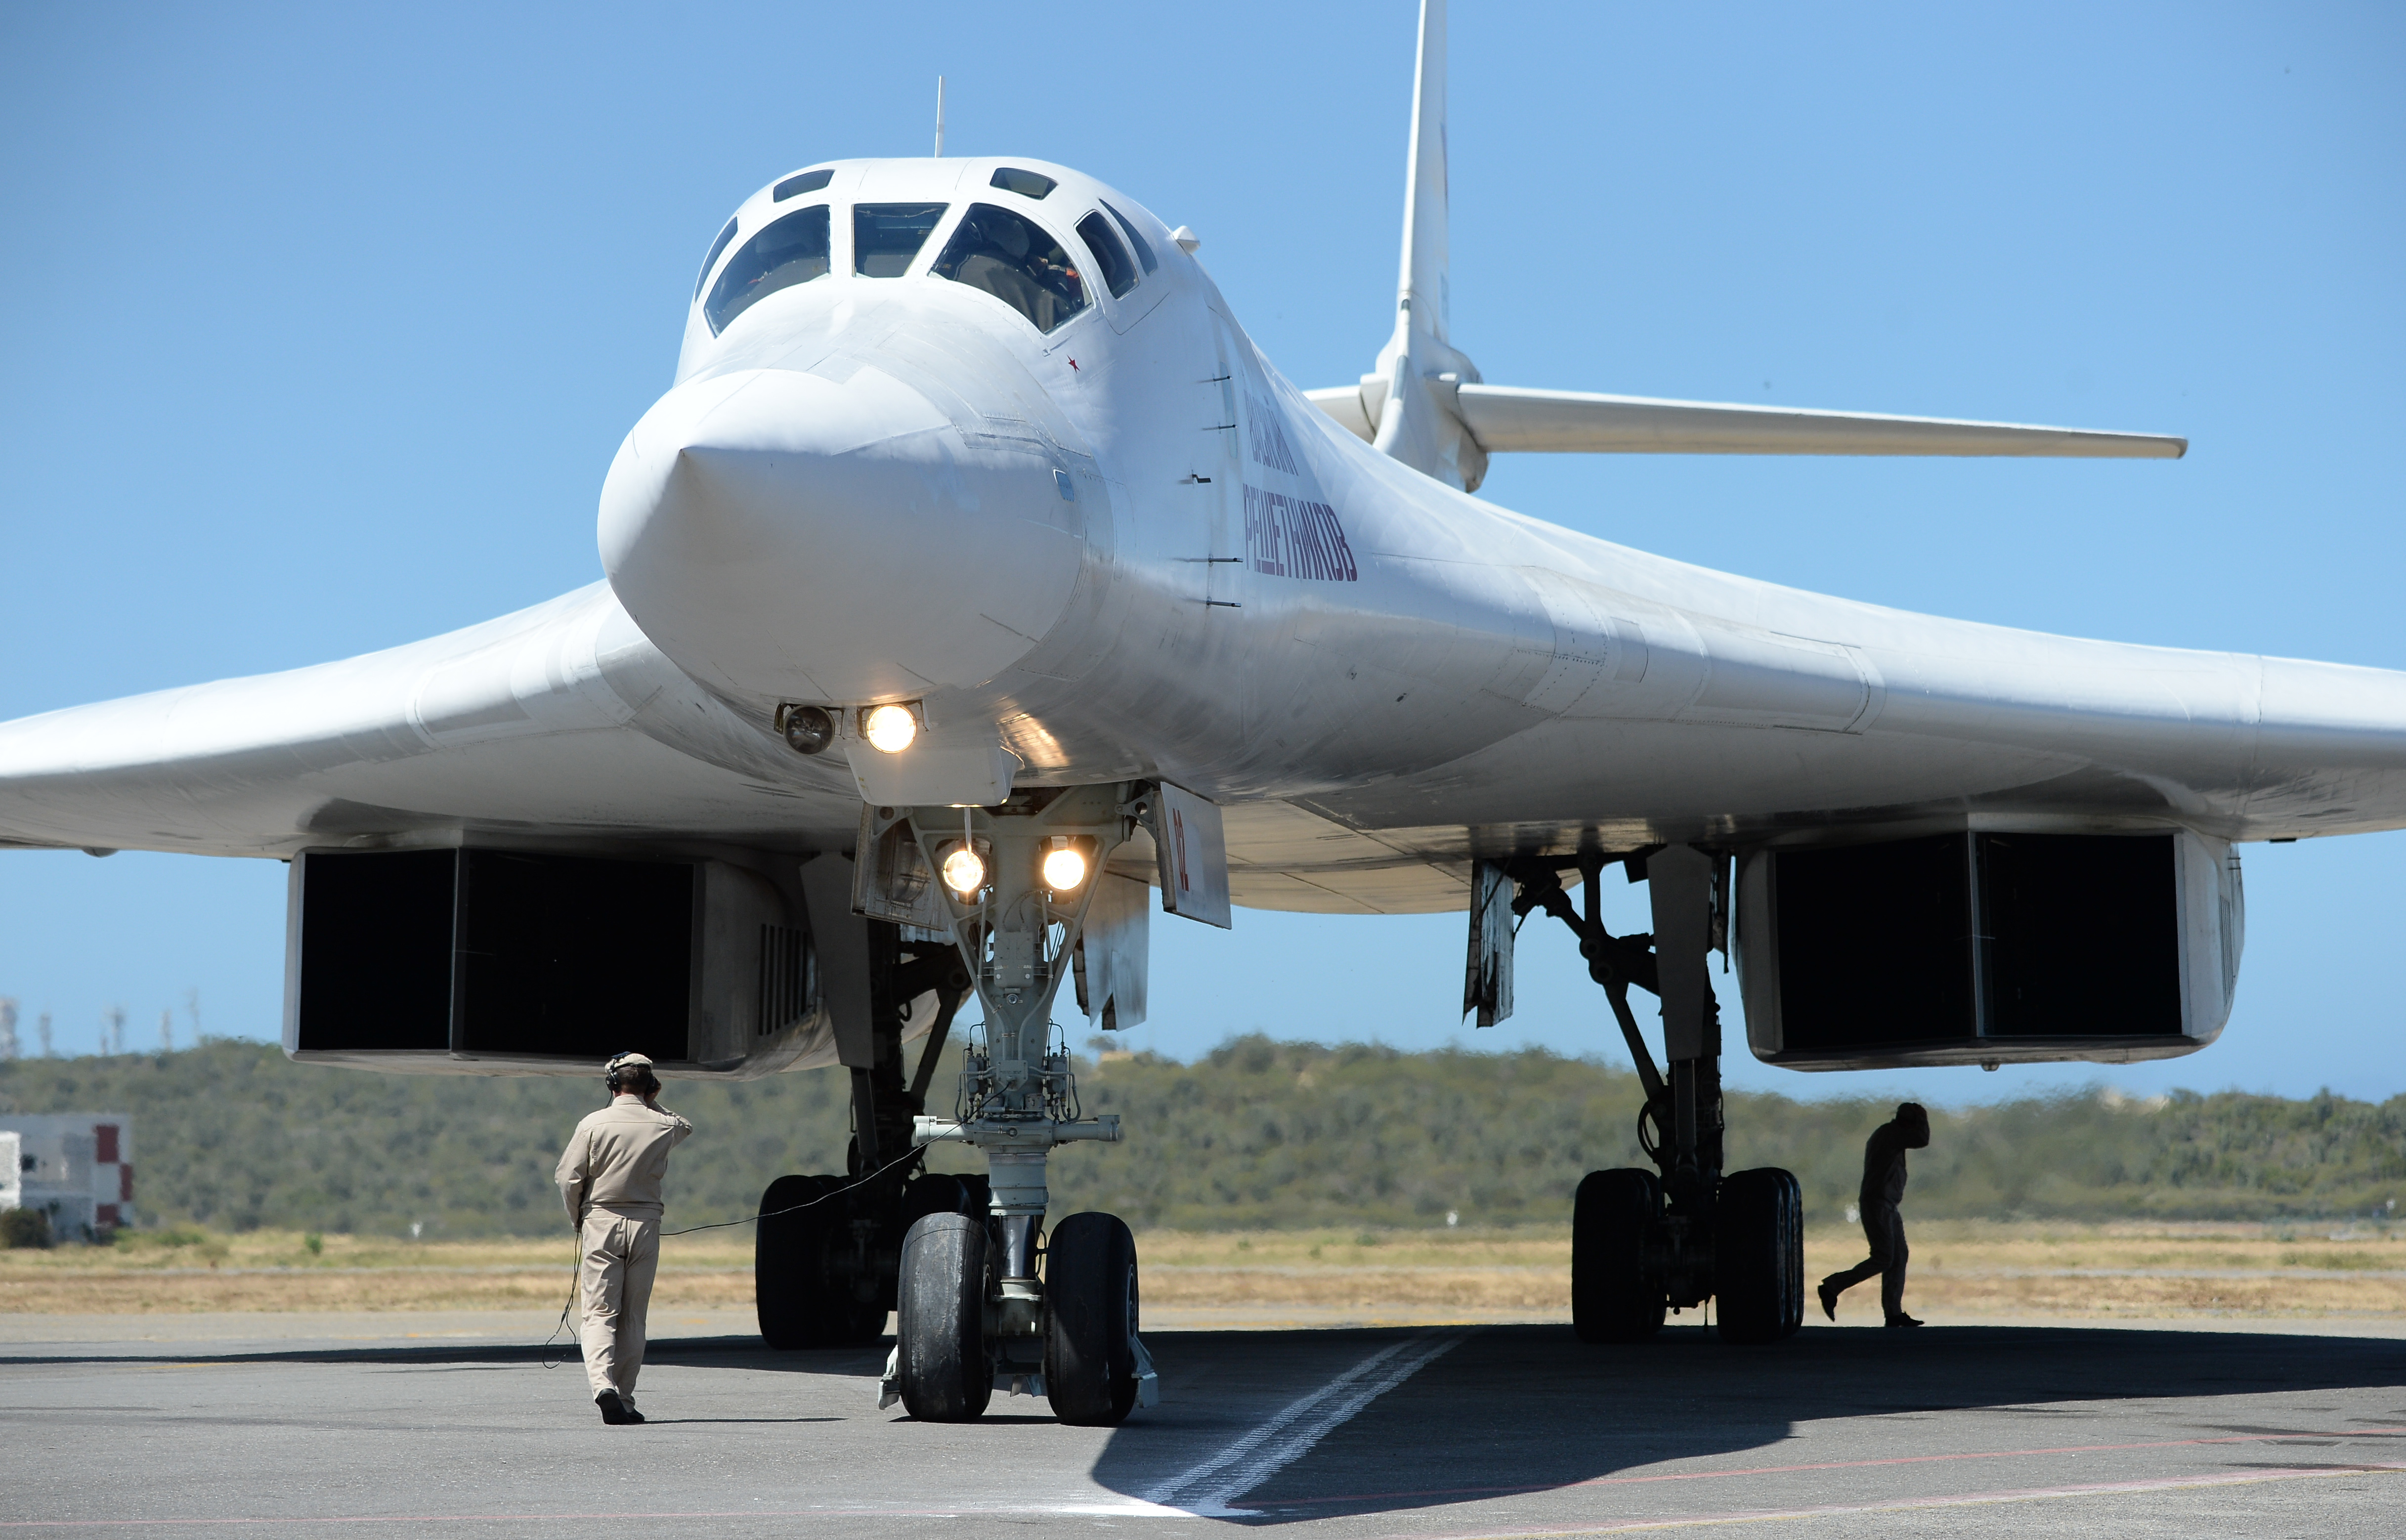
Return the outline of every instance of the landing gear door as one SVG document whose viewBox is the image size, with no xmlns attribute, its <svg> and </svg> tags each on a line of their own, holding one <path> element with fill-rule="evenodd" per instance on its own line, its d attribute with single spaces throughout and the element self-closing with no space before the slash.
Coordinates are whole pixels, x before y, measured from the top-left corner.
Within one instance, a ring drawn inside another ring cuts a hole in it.
<svg viewBox="0 0 2406 1540">
<path fill-rule="evenodd" d="M 1482 860 L 1475 862 L 1463 1012 L 1477 1014 L 1477 1026 L 1491 1027 L 1510 1017 L 1513 1011 L 1514 883 L 1500 864 Z"/>
<path fill-rule="evenodd" d="M 1151 823 L 1156 847 L 1163 911 L 1226 929 L 1233 925 L 1222 811 L 1207 798 L 1163 782 L 1152 798 Z"/>
<path fill-rule="evenodd" d="M 1075 976 L 1078 1004 L 1097 1030 L 1109 1032 L 1139 1025 L 1145 1020 L 1148 975 L 1150 896 L 1146 883 L 1106 871 L 1098 874 L 1080 940 Z"/>
</svg>

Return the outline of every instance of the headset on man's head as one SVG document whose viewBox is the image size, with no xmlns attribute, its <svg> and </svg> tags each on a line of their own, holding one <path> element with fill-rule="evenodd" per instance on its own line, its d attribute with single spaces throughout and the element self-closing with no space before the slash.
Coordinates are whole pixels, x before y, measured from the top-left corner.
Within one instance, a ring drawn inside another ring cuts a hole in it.
<svg viewBox="0 0 2406 1540">
<path fill-rule="evenodd" d="M 648 1062 L 629 1067 L 625 1061 L 636 1056 L 631 1051 L 614 1055 L 604 1064 L 605 1085 L 612 1094 L 653 1095 L 660 1089 L 660 1083 Z"/>
</svg>

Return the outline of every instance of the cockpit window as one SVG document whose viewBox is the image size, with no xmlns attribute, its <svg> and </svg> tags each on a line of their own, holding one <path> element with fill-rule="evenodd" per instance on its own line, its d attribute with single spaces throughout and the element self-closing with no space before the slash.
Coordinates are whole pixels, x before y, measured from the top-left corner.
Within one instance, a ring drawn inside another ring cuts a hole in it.
<svg viewBox="0 0 2406 1540">
<path fill-rule="evenodd" d="M 720 255 L 738 231 L 739 218 L 731 217 L 712 245 L 697 280 L 695 298 L 699 299 L 711 273 Z"/>
<path fill-rule="evenodd" d="M 1042 200 L 1057 185 L 1054 179 L 1034 172 L 1017 168 L 1002 167 L 993 173 L 988 185 L 1036 200 Z"/>
<path fill-rule="evenodd" d="M 873 277 L 890 277 L 903 275 L 948 205 L 940 204 L 862 204 L 855 206 L 854 219 L 856 274 Z"/>
<path fill-rule="evenodd" d="M 703 311 L 715 335 L 722 332 L 738 316 L 766 295 L 827 275 L 829 270 L 829 208 L 822 204 L 788 214 L 761 229 L 730 260 L 711 291 Z"/>
<path fill-rule="evenodd" d="M 1146 275 L 1151 275 L 1157 270 L 1157 261 L 1150 246 L 1139 234 L 1131 222 L 1113 206 L 1105 202 L 1101 205 L 1125 234 L 1135 250 Z"/>
<path fill-rule="evenodd" d="M 819 169 L 798 174 L 776 183 L 772 191 L 772 201 L 781 202 L 804 193 L 821 191 L 828 185 L 832 177 L 832 169 Z"/>
<path fill-rule="evenodd" d="M 932 269 L 936 276 L 960 282 L 993 295 L 1021 312 L 1040 332 L 1048 333 L 1083 310 L 1089 303 L 1083 280 L 1061 245 L 1039 225 L 1015 213 L 988 204 L 972 205 Z"/>
<path fill-rule="evenodd" d="M 1136 266 L 1125 248 L 1101 215 L 1089 213 L 1077 226 L 1078 233 L 1095 258 L 1105 284 L 1114 299 L 1124 297 L 1139 281 Z"/>
</svg>

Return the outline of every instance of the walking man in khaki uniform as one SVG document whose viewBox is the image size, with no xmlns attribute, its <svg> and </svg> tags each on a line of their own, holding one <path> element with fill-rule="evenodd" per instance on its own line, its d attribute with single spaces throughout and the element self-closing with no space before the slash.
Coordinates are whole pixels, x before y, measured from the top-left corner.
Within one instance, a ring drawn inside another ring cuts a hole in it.
<svg viewBox="0 0 2406 1540">
<path fill-rule="evenodd" d="M 611 1103 L 581 1120 L 554 1173 L 570 1218 L 580 1233 L 581 1344 L 595 1402 L 607 1424 L 643 1423 L 634 1405 L 633 1392 L 644 1353 L 646 1311 L 657 1268 L 663 1179 L 670 1151 L 693 1132 L 687 1121 L 658 1106 L 661 1085 L 647 1056 L 630 1053 L 613 1057 L 604 1067 Z"/>
</svg>

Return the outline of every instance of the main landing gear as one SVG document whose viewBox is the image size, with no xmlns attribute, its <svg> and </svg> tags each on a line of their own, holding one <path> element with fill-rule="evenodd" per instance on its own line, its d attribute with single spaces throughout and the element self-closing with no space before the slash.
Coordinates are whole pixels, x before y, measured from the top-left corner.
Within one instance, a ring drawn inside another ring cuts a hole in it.
<svg viewBox="0 0 2406 1540">
<path fill-rule="evenodd" d="M 1573 1219 L 1573 1317 L 1582 1341 L 1634 1342 L 1659 1331 L 1667 1313 L 1717 1299 L 1720 1336 L 1731 1343 L 1771 1343 L 1793 1334 L 1803 1321 L 1804 1289 L 1801 1237 L 1801 1190 L 1794 1175 L 1775 1167 L 1723 1173 L 1720 1020 L 1705 961 L 1727 916 L 1725 862 L 1688 847 L 1672 845 L 1622 855 L 1582 855 L 1578 861 L 1585 913 L 1575 908 L 1551 858 L 1521 858 L 1493 865 L 1517 889 L 1509 907 L 1515 920 L 1541 908 L 1576 933 L 1592 978 L 1604 989 L 1646 1091 L 1637 1137 L 1655 1167 L 1592 1171 L 1578 1188 Z M 1601 871 L 1614 862 L 1625 863 L 1631 881 L 1649 881 L 1655 929 L 1651 936 L 1613 937 L 1599 915 Z M 1627 1001 L 1632 983 L 1662 1000 L 1667 1076 L 1658 1068 Z"/>
<path fill-rule="evenodd" d="M 916 1163 L 889 1164 L 913 1148 L 913 1119 L 924 1104 L 953 1019 L 968 992 L 969 977 L 951 944 L 906 943 L 899 925 L 866 921 L 869 950 L 871 1067 L 852 1070 L 855 1127 L 845 1175 L 789 1175 L 773 1181 L 761 1196 L 756 1243 L 756 1306 L 761 1336 L 778 1349 L 865 1345 L 878 1340 L 897 1299 L 904 1234 L 924 1215 L 983 1213 L 988 1200 L 984 1178 L 919 1171 Z M 932 991 L 939 1006 L 913 1078 L 903 1078 L 902 1032 L 912 1001 Z"/>
</svg>

